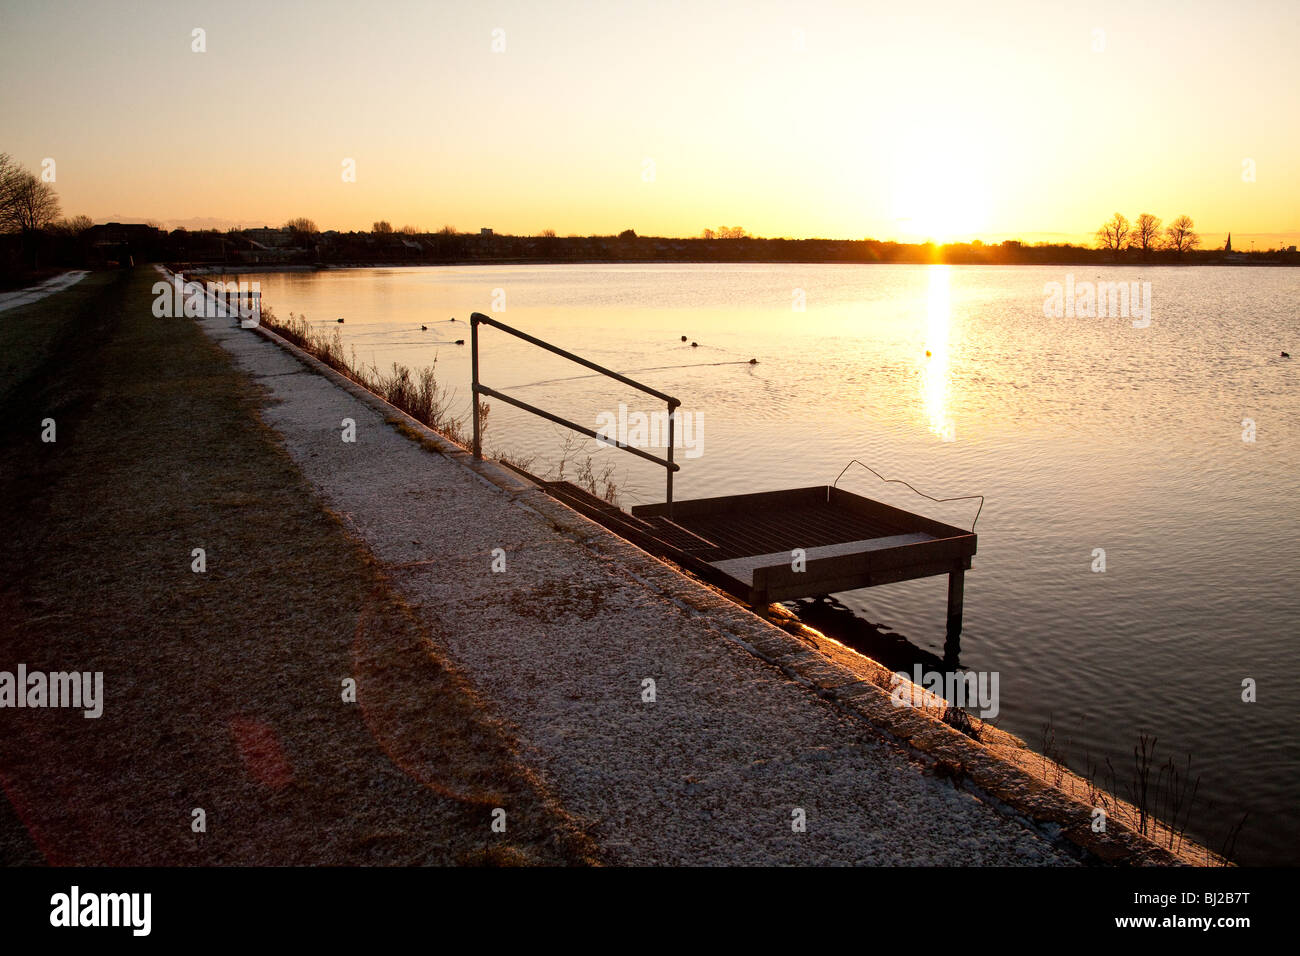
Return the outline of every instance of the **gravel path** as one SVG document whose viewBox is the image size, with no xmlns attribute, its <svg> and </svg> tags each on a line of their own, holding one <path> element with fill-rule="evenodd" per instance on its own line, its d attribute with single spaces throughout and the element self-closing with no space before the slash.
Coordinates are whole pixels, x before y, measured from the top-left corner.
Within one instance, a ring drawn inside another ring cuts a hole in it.
<svg viewBox="0 0 1300 956">
<path fill-rule="evenodd" d="M 757 631 L 776 629 L 492 466 L 474 468 L 465 455 L 443 456 L 398 433 L 378 410 L 258 333 L 232 328 L 228 319 L 205 319 L 200 323 L 273 398 L 262 413 L 308 478 L 391 573 L 399 589 L 445 642 L 445 651 L 515 728 L 534 764 L 570 811 L 583 820 L 613 862 L 635 864 L 858 864 L 891 865 L 1067 864 L 1073 862 L 1038 834 L 970 794 L 928 774 L 862 720 L 840 711 L 745 648 Z M 341 441 L 344 418 L 356 421 L 356 443 Z M 493 548 L 505 551 L 506 571 L 493 572 Z M 655 681 L 655 702 L 643 702 L 643 680 Z M 806 832 L 794 832 L 797 810 L 806 816 Z"/>
<path fill-rule="evenodd" d="M 73 285 L 90 273 L 86 271 L 69 271 L 48 279 L 35 286 L 0 294 L 0 312 L 32 303 Z"/>
</svg>

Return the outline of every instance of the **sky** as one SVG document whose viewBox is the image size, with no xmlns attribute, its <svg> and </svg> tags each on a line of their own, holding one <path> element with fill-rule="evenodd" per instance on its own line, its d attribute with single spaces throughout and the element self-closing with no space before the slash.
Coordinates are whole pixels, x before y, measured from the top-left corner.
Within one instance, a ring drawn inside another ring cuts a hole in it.
<svg viewBox="0 0 1300 956">
<path fill-rule="evenodd" d="M 1207 248 L 1231 231 L 1237 249 L 1300 243 L 1300 2 L 929 2 L 908 4 L 797 2 L 372 2 L 65 2 L 0 0 L 0 149 L 37 172 L 50 158 L 64 214 L 224 229 L 310 217 L 323 229 L 368 229 L 373 221 L 509 233 L 691 235 L 726 224 L 766 236 L 955 241 L 1087 241 L 1111 213 L 1192 216 Z"/>
</svg>

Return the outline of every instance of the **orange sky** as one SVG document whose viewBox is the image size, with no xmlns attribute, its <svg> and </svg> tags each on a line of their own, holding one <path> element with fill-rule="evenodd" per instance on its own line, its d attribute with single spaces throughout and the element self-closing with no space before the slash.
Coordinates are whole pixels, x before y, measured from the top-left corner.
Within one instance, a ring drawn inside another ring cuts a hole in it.
<svg viewBox="0 0 1300 956">
<path fill-rule="evenodd" d="M 65 214 L 224 227 L 311 217 L 323 228 L 367 229 L 374 220 L 508 232 L 698 234 L 703 228 L 739 224 L 758 236 L 1083 241 L 1113 212 L 1192 216 L 1209 247 L 1231 229 L 1238 249 L 1300 242 L 1300 131 L 1297 89 L 1300 16 L 1291 2 L 1088 4 L 928 2 L 885 11 L 865 3 L 334 3 L 22 3 L 0 0 L 0 148 L 35 170 L 52 158 Z M 193 30 L 205 30 L 206 52 L 193 52 Z M 342 177 L 346 159 L 355 160 L 356 182 Z"/>
</svg>

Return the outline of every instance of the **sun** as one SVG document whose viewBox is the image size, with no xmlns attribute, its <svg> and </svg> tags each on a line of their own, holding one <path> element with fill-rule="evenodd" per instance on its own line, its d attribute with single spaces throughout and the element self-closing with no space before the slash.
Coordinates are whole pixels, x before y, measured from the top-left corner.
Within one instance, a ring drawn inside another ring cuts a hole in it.
<svg viewBox="0 0 1300 956">
<path fill-rule="evenodd" d="M 980 238 L 988 223 L 988 192 L 982 172 L 966 155 L 953 149 L 950 143 L 909 150 L 896 161 L 891 193 L 893 217 L 899 240 L 917 242 L 931 240 L 942 243 Z"/>
</svg>

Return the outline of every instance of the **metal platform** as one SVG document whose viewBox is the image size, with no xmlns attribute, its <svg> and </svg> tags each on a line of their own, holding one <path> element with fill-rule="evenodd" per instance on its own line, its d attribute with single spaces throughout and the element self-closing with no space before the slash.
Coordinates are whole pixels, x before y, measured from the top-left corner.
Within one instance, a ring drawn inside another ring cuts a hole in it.
<svg viewBox="0 0 1300 956">
<path fill-rule="evenodd" d="M 483 396 L 493 398 L 665 468 L 665 503 L 633 507 L 630 514 L 566 481 L 546 482 L 515 468 L 564 503 L 653 554 L 670 559 L 761 610 L 776 601 L 817 596 L 941 574 L 948 575 L 947 639 L 955 649 L 961 626 L 965 573 L 976 550 L 976 534 L 970 532 L 839 489 L 834 485 L 673 502 L 673 474 L 681 468 L 674 460 L 674 427 L 681 400 L 476 311 L 470 315 L 474 459 L 481 459 Z M 479 377 L 479 327 L 495 329 L 645 393 L 666 405 L 667 439 L 664 458 L 598 432 L 484 384 Z M 859 464 L 883 481 L 900 484 L 935 502 L 959 500 L 930 498 L 904 481 L 886 478 L 855 458 L 843 469 Z"/>
<path fill-rule="evenodd" d="M 942 574 L 949 577 L 947 626 L 948 638 L 957 638 L 961 629 L 964 576 L 976 551 L 976 534 L 830 486 L 823 486 L 675 502 L 660 504 L 634 506 L 630 514 L 566 482 L 543 482 L 543 486 L 558 499 L 652 553 L 678 563 L 759 609 L 773 602 L 834 593 Z"/>
</svg>

